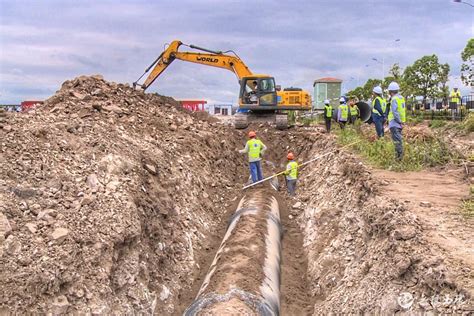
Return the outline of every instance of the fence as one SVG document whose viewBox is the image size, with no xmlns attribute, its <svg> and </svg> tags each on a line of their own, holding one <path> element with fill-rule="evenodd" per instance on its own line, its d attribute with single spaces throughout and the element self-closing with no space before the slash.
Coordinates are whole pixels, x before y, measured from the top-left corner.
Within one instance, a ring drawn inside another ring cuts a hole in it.
<svg viewBox="0 0 474 316">
<path fill-rule="evenodd" d="M 461 120 L 466 117 L 468 113 L 474 111 L 474 95 L 461 96 L 460 102 L 451 102 L 450 98 L 427 98 L 424 103 L 418 100 L 412 99 L 407 99 L 407 112 L 414 116 L 420 116 L 426 119 Z"/>
</svg>

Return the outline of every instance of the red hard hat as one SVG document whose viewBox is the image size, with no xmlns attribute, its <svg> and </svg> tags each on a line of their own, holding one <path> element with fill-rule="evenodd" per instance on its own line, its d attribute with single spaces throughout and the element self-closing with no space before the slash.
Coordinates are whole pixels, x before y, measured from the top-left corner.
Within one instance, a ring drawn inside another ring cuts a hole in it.
<svg viewBox="0 0 474 316">
<path fill-rule="evenodd" d="M 255 131 L 251 131 L 248 133 L 248 137 L 251 138 L 255 138 L 256 136 L 256 132 Z"/>
<path fill-rule="evenodd" d="M 293 160 L 294 158 L 294 154 L 291 152 L 290 151 L 287 155 L 287 159 L 289 160 Z"/>
</svg>

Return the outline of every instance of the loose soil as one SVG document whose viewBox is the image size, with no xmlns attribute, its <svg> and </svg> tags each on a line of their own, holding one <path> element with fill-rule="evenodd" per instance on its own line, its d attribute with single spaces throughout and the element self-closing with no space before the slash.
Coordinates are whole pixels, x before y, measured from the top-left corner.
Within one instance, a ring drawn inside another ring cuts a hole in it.
<svg viewBox="0 0 474 316">
<path fill-rule="evenodd" d="M 474 296 L 474 219 L 463 217 L 460 211 L 462 201 L 468 197 L 470 188 L 469 183 L 466 179 L 467 175 L 464 167 L 451 167 L 441 171 L 433 170 L 426 170 L 422 172 L 412 172 L 400 173 L 378 170 L 374 170 L 374 174 L 384 181 L 381 191 L 384 196 L 394 197 L 405 202 L 412 212 L 421 219 L 424 232 L 430 242 L 438 245 L 445 250 L 446 258 L 454 261 L 467 271 L 471 271 L 471 278 L 460 280 L 464 287 L 470 290 Z"/>
<path fill-rule="evenodd" d="M 82 76 L 66 82 L 42 107 L 28 114 L 8 114 L 0 126 L 1 154 L 7 163 L 0 164 L 0 313 L 67 314 L 144 314 L 175 315 L 181 313 L 195 297 L 224 234 L 228 219 L 235 209 L 242 185 L 248 178 L 246 158 L 235 150 L 244 146 L 247 131 L 237 131 L 205 115 L 186 112 L 171 98 L 135 91 L 126 85 L 108 82 L 99 76 Z M 365 165 L 358 156 L 337 149 L 335 137 L 321 133 L 321 127 L 298 127 L 285 131 L 277 131 L 265 124 L 252 126 L 269 149 L 264 157 L 263 168 L 266 175 L 285 167 L 287 151 L 293 151 L 300 162 L 328 152 L 332 153 L 302 169 L 296 199 L 289 198 L 284 191 L 280 191 L 281 218 L 284 231 L 282 248 L 281 315 L 378 313 L 382 314 L 427 312 L 444 313 L 472 313 L 472 225 L 457 215 L 457 205 L 466 188 L 461 170 L 429 173 L 397 174 L 376 171 Z M 438 302 L 431 297 L 463 297 L 455 302 Z M 413 304 L 400 304 L 400 297 L 412 296 Z M 419 202 L 430 202 L 431 208 L 421 207 Z"/>
</svg>

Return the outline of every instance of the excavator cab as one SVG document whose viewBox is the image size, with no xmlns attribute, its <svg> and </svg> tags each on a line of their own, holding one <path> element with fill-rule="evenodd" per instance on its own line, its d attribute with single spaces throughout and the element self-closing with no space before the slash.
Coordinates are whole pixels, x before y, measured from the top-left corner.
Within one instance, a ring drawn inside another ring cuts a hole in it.
<svg viewBox="0 0 474 316">
<path fill-rule="evenodd" d="M 251 77 L 243 77 L 240 81 L 241 86 L 239 100 L 241 110 L 242 109 L 255 110 L 262 106 L 277 106 L 277 95 L 275 81 L 273 77 L 265 76 L 253 76 Z"/>
</svg>

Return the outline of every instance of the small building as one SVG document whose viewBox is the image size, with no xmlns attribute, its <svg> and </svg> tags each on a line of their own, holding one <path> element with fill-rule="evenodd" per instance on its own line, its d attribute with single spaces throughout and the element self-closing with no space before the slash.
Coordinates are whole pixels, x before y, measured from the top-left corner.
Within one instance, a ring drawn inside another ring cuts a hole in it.
<svg viewBox="0 0 474 316">
<path fill-rule="evenodd" d="M 207 110 L 210 115 L 220 115 L 225 116 L 232 115 L 233 113 L 232 104 L 211 104 L 207 106 Z"/>
<path fill-rule="evenodd" d="M 313 85 L 314 89 L 313 100 L 313 109 L 324 110 L 324 100 L 329 98 L 331 105 L 336 106 L 339 104 L 339 99 L 341 95 L 342 91 L 342 80 L 340 79 L 329 77 L 326 77 L 315 80 Z"/>
<path fill-rule="evenodd" d="M 207 104 L 207 101 L 203 100 L 179 100 L 179 101 L 183 107 L 183 108 L 187 109 L 191 111 L 205 111 L 205 104 Z"/>
</svg>

